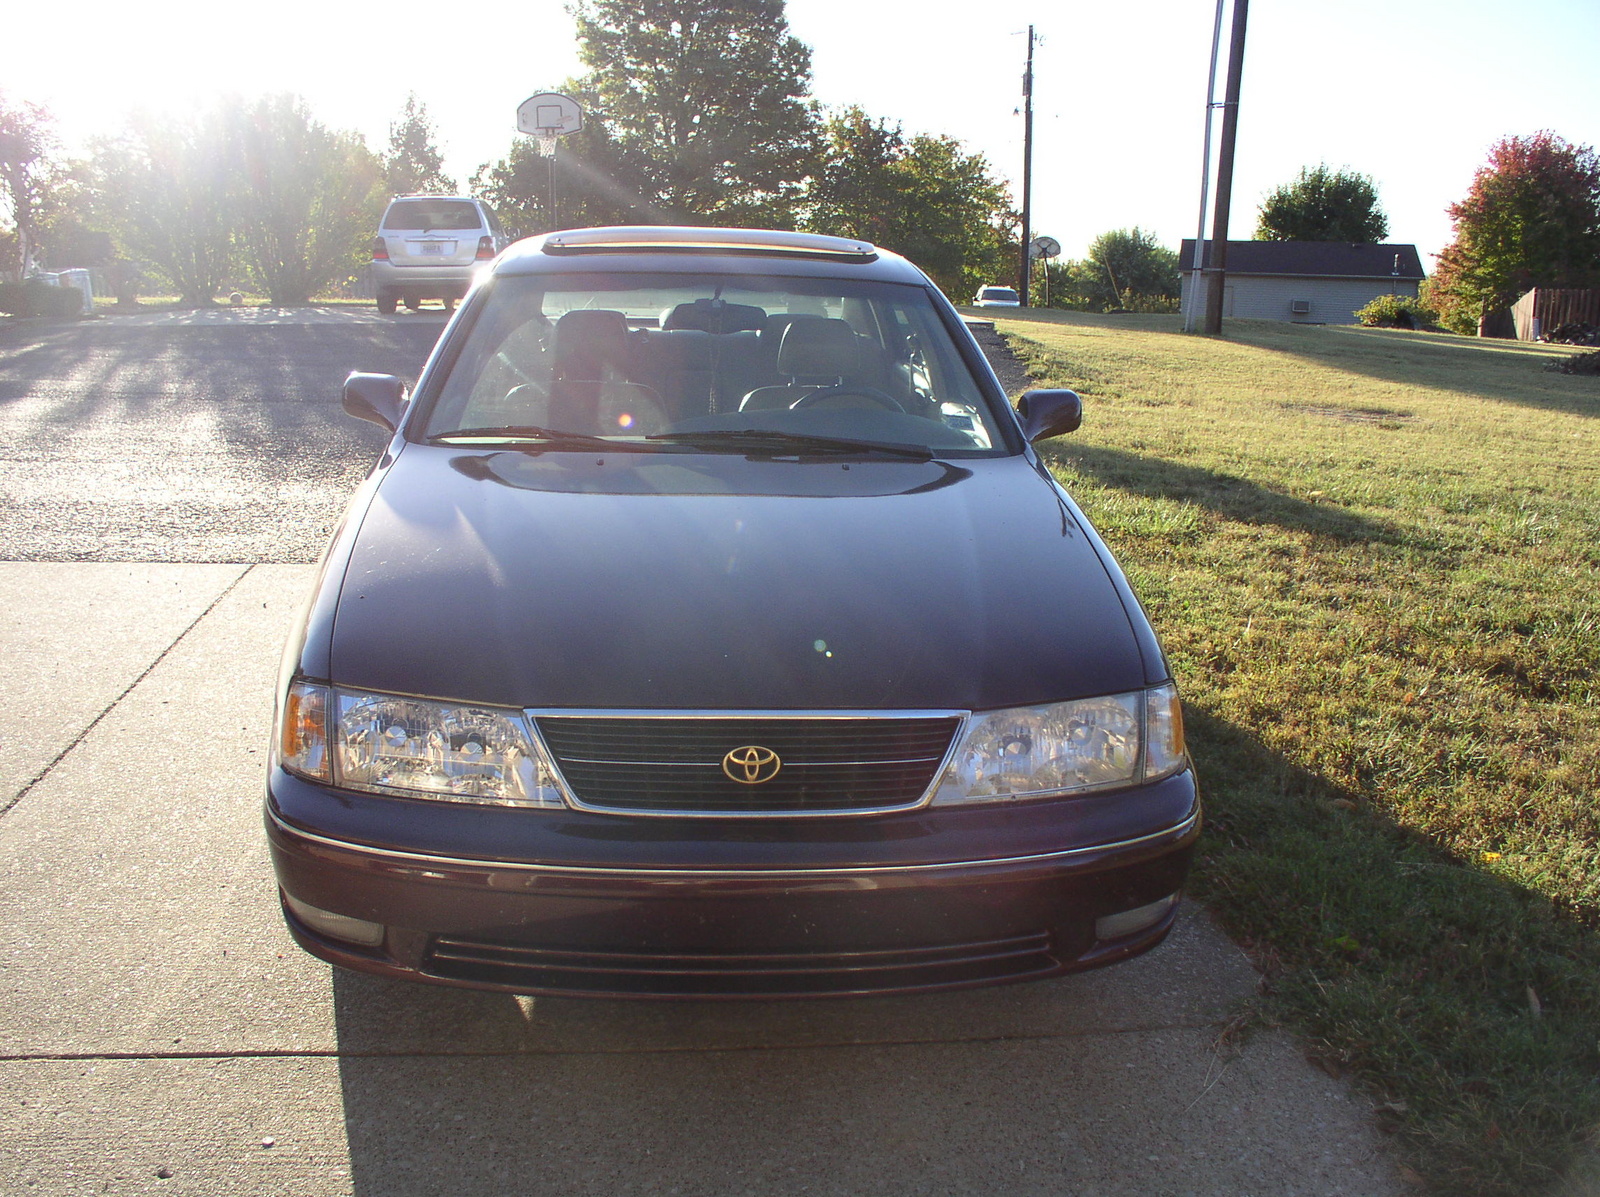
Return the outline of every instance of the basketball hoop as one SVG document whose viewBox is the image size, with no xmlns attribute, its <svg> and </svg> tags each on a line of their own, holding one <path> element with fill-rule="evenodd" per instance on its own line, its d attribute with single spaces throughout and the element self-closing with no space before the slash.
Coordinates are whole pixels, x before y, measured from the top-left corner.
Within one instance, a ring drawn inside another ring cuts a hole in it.
<svg viewBox="0 0 1600 1197">
<path fill-rule="evenodd" d="M 517 108 L 517 130 L 535 138 L 539 154 L 549 162 L 549 196 L 547 212 L 551 228 L 558 227 L 556 187 L 556 148 L 559 137 L 580 131 L 583 123 L 582 106 L 573 98 L 560 93 L 546 93 L 532 95 Z"/>
</svg>

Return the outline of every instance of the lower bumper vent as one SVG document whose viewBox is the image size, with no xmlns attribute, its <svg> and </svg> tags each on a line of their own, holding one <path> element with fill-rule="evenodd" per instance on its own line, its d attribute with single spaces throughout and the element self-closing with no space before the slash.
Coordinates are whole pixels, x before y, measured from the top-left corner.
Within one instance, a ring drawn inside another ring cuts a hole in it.
<svg viewBox="0 0 1600 1197">
<path fill-rule="evenodd" d="M 1059 968 L 1046 931 L 998 940 L 924 947 L 817 953 L 648 953 L 565 949 L 437 937 L 423 965 L 424 973 L 524 993 L 560 993 L 600 996 L 809 996 L 927 990 L 1047 974 Z"/>
</svg>

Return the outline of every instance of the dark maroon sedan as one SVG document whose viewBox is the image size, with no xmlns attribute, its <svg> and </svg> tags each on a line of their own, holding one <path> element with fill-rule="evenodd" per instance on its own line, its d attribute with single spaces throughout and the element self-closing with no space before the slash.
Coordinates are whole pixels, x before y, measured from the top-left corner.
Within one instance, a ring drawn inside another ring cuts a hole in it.
<svg viewBox="0 0 1600 1197">
<path fill-rule="evenodd" d="M 332 540 L 284 663 L 265 816 L 287 922 L 304 948 L 341 966 L 396 977 L 533 994 L 777 997 L 914 991 L 1043 977 L 1123 959 L 1154 946 L 1170 929 L 1201 816 L 1174 683 L 1145 616 L 1103 543 L 1029 446 L 1077 427 L 1082 407 L 1072 391 L 1030 391 L 1013 411 L 956 312 L 921 272 L 889 252 L 842 238 L 743 230 L 615 228 L 549 234 L 509 249 L 473 288 L 410 395 L 395 377 L 355 374 L 346 382 L 345 408 L 395 433 Z"/>
</svg>

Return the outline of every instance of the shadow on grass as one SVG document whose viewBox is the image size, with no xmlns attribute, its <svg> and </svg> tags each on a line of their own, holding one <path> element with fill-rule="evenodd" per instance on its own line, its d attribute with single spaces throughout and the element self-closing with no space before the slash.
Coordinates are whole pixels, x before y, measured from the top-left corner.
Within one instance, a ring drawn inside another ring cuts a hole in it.
<svg viewBox="0 0 1600 1197">
<path fill-rule="evenodd" d="M 1546 371 L 1545 366 L 1579 351 L 1572 347 L 1348 325 L 1299 325 L 1283 322 L 1229 318 L 1224 322 L 1222 340 L 1405 386 L 1447 389 L 1467 397 L 1593 417 L 1600 416 L 1600 387 L 1594 378 L 1563 375 Z M 1003 317 L 1015 330 L 1027 335 L 1029 324 L 1074 327 L 1101 332 L 1116 330 L 1167 335 L 1185 340 L 1194 335 L 1182 333 L 1182 317 L 1167 315 L 1111 315 L 1027 309 Z"/>
<path fill-rule="evenodd" d="M 1260 321 L 1228 321 L 1223 334 L 1231 340 L 1389 382 L 1411 386 L 1448 389 L 1465 396 L 1590 417 L 1600 416 L 1600 386 L 1591 378 L 1571 377 L 1547 371 L 1546 366 L 1577 350 L 1520 342 L 1342 325 L 1307 327 Z"/>
<path fill-rule="evenodd" d="M 1192 708 L 1187 714 L 1190 743 L 1208 794 L 1208 823 L 1191 888 L 1268 971 L 1272 991 L 1265 1008 L 1312 1038 L 1325 1058 L 1353 1070 L 1382 1097 L 1412 1156 L 1438 1191 L 1502 1195 L 1539 1193 L 1556 1182 L 1600 1116 L 1600 1049 L 1593 1032 L 1600 1019 L 1600 946 L 1581 920 L 1481 861 L 1457 860 L 1401 826 L 1367 799 L 1289 761 L 1237 726 Z"/>
<path fill-rule="evenodd" d="M 1145 497 L 1192 503 L 1228 519 L 1248 524 L 1271 525 L 1355 543 L 1398 541 L 1398 534 L 1387 526 L 1350 513 L 1337 506 L 1298 499 L 1260 486 L 1246 479 L 1158 458 L 1099 446 L 1057 445 L 1048 450 L 1048 458 L 1104 485 Z"/>
</svg>

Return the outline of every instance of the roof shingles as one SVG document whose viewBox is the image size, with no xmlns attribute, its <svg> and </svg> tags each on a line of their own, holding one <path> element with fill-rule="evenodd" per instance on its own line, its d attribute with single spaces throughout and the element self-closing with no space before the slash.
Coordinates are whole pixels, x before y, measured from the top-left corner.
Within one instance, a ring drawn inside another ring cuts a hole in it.
<svg viewBox="0 0 1600 1197">
<path fill-rule="evenodd" d="M 1226 268 L 1229 275 L 1248 275 L 1347 278 L 1397 278 L 1403 280 L 1422 280 L 1425 276 L 1416 247 L 1412 244 L 1285 241 L 1239 241 L 1229 240 Z M 1180 270 L 1191 270 L 1194 258 L 1194 239 L 1184 239 L 1180 253 Z M 1213 241 L 1205 242 L 1208 266 Z"/>
</svg>

